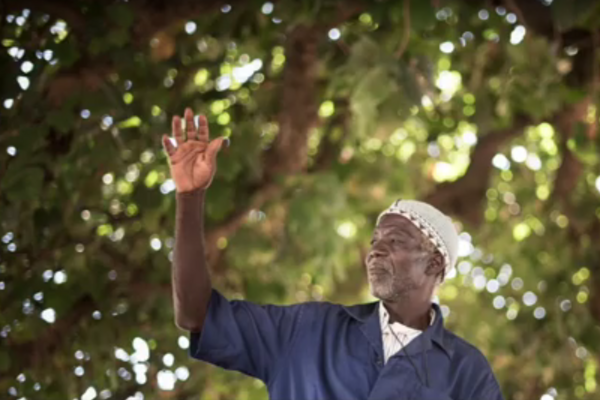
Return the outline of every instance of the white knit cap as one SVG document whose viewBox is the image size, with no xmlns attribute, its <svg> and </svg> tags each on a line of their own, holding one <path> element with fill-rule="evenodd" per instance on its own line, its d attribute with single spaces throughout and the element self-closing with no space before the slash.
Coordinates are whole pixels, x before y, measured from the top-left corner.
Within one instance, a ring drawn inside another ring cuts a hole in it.
<svg viewBox="0 0 600 400">
<path fill-rule="evenodd" d="M 445 271 L 444 278 L 456 264 L 458 249 L 458 234 L 450 218 L 434 207 L 426 203 L 413 200 L 397 200 L 386 210 L 381 213 L 377 220 L 377 226 L 383 216 L 389 214 L 398 214 L 403 216 L 413 223 L 435 246 L 443 256 L 445 264 Z"/>
</svg>

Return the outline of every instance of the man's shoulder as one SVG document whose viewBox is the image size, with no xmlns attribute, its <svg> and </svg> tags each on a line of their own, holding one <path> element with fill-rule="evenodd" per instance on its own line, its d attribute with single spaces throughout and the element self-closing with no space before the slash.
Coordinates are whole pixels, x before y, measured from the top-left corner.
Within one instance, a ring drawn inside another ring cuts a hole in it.
<svg viewBox="0 0 600 400">
<path fill-rule="evenodd" d="M 489 363 L 487 359 L 480 349 L 465 339 L 459 336 L 453 332 L 447 329 L 444 329 L 445 339 L 453 348 L 453 357 L 458 361 L 464 360 L 473 363 L 482 363 L 477 365 L 489 367 Z"/>
<path fill-rule="evenodd" d="M 309 314 L 315 317 L 319 316 L 324 317 L 330 317 L 335 314 L 341 317 L 347 317 L 351 316 L 358 317 L 368 316 L 373 309 L 373 304 L 369 304 L 345 305 L 328 301 L 309 301 L 293 303 L 266 303 L 244 299 L 224 299 L 232 305 L 238 306 L 248 306 L 259 307 L 266 310 L 296 312 L 303 314 Z M 220 299 L 224 297 L 215 290 L 213 290 Z"/>
<path fill-rule="evenodd" d="M 476 398 L 487 399 L 485 398 L 502 399 L 501 390 L 489 362 L 481 350 L 463 338 L 445 329 L 445 334 L 448 339 L 453 341 L 454 352 L 452 357 L 453 369 L 461 374 L 467 374 L 467 380 L 471 382 L 475 388 L 475 393 L 479 394 Z"/>
<path fill-rule="evenodd" d="M 351 318 L 363 321 L 374 312 L 377 303 L 370 303 L 347 305 L 325 301 L 311 301 L 309 302 L 299 303 L 294 305 L 294 307 L 302 307 L 306 313 L 313 315 L 313 317 L 332 318 L 338 318 L 342 319 Z"/>
<path fill-rule="evenodd" d="M 347 308 L 346 306 L 328 301 L 307 301 L 309 302 L 298 303 L 294 306 L 302 307 L 313 312 L 317 314 L 325 314 L 343 312 Z"/>
</svg>

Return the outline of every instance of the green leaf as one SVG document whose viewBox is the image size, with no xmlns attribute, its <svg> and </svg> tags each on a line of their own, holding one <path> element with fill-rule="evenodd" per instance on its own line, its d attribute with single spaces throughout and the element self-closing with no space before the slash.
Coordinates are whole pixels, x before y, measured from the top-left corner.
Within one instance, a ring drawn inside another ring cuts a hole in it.
<svg viewBox="0 0 600 400">
<path fill-rule="evenodd" d="M 551 5 L 552 15 L 553 19 L 560 27 L 561 31 L 566 31 L 576 26 L 584 25 L 590 15 L 598 15 L 592 12 L 596 6 L 597 11 L 597 2 L 593 0 L 579 0 L 575 1 L 567 0 L 554 0 Z"/>
<path fill-rule="evenodd" d="M 89 48 L 88 49 L 90 53 L 91 54 L 95 56 L 107 50 L 108 48 L 109 47 L 105 37 L 95 37 L 90 40 Z"/>
<path fill-rule="evenodd" d="M 76 38 L 69 35 L 67 38 L 56 45 L 55 50 L 55 54 L 56 58 L 61 59 L 61 67 L 68 67 L 74 64 L 81 56 L 78 47 L 78 42 Z"/>
<path fill-rule="evenodd" d="M 53 127 L 61 133 L 68 133 L 72 129 L 74 120 L 74 116 L 72 111 L 67 108 L 69 107 L 63 107 L 63 108 L 55 110 L 50 111 L 46 116 L 46 121 L 50 127 Z"/>
<path fill-rule="evenodd" d="M 593 67 L 593 32 L 599 31 L 599 2 L 554 0 L 552 8 L 534 0 L 541 12 L 533 16 L 524 5 L 513 25 L 511 14 L 479 2 L 361 1 L 358 9 L 341 0 L 289 2 L 235 2 L 230 8 L 209 7 L 203 2 L 127 1 L 67 2 L 83 20 L 58 20 L 30 1 L 30 16 L 17 14 L 5 21 L 0 70 L 4 97 L 0 101 L 0 305 L 0 398 L 14 386 L 17 398 L 36 398 L 35 381 L 44 400 L 80 399 L 88 388 L 110 389 L 113 398 L 128 398 L 133 390 L 151 398 L 157 390 L 152 382 L 167 353 L 175 355 L 173 370 L 187 365 L 185 339 L 173 322 L 171 266 L 177 200 L 159 138 L 186 107 L 208 115 L 212 138 L 227 134 L 233 144 L 219 153 L 217 171 L 203 210 L 212 284 L 230 299 L 244 298 L 265 304 L 287 304 L 323 300 L 351 305 L 371 301 L 363 262 L 378 214 L 396 199 L 431 199 L 452 217 L 463 241 L 457 274 L 437 289 L 447 328 L 474 344 L 489 360 L 507 399 L 542 397 L 548 387 L 556 388 L 557 398 L 589 400 L 598 397 L 598 312 L 600 265 L 596 227 L 599 216 L 600 134 L 589 138 L 586 125 L 563 126 L 594 90 L 574 77 Z M 268 398 L 264 384 L 251 378 L 206 365 L 196 365 L 187 382 L 176 382 L 177 396 L 243 400 Z M 308 169 L 272 178 L 264 155 L 289 132 L 309 143 L 293 143 L 283 155 L 307 157 Z M 133 340 L 149 343 L 148 383 L 136 383 L 131 361 L 115 360 L 115 348 L 134 354 Z M 563 170 L 562 129 L 575 133 L 567 145 L 581 163 L 579 168 Z M 538 33 L 536 20 L 563 39 L 576 41 L 577 56 L 564 53 L 555 39 Z M 291 47 L 287 35 L 300 22 L 320 37 Z M 568 195 L 569 208 L 551 196 L 563 173 L 574 188 Z M 405 37 L 404 5 L 410 4 L 410 43 L 400 60 L 395 55 Z M 302 107 L 280 107 L 289 82 L 296 86 L 290 97 Z M 335 104 L 335 113 L 312 119 L 326 100 Z M 56 309 L 56 323 L 42 321 L 41 311 Z M 522 42 L 514 44 L 518 24 L 528 28 Z M 113 117 L 116 130 L 99 125 L 105 115 Z M 514 124 L 516 114 L 532 122 L 524 129 Z M 40 349 L 41 364 L 21 349 Z M 455 43 L 450 55 L 439 50 L 441 42 Z M 536 293 L 536 304 L 525 306 L 524 294 Z M 326 30 L 339 28 L 340 39 L 328 39 Z M 54 272 L 65 269 L 69 279 L 62 284 Z M 80 365 L 86 369 L 81 378 L 72 373 Z M 589 108 L 586 123 L 599 117 Z M 578 274 L 584 266 L 589 273 L 583 281 Z M 420 106 L 425 94 L 433 106 Z M 306 66 L 315 74 L 295 73 Z M 439 10 L 453 15 L 437 20 Z M 177 39 L 163 49 L 165 37 Z M 67 100 L 57 106 L 54 93 Z M 153 55 L 173 56 L 159 62 Z M 25 75 L 31 86 L 21 89 Z M 27 300 L 35 306 L 27 315 Z M 157 28 L 167 34 L 152 36 Z M 459 73 L 462 86 L 454 86 Z"/>
<path fill-rule="evenodd" d="M 8 352 L 0 352 L 0 371 L 5 372 L 10 368 L 11 364 L 10 356 L 9 356 Z"/>
<path fill-rule="evenodd" d="M 377 110 L 378 106 L 388 98 L 397 88 L 390 72 L 385 66 L 378 66 L 369 70 L 360 80 L 353 92 L 351 99 L 351 108 L 357 124 L 357 132 L 361 135 L 368 135 L 372 130 L 378 114 Z"/>
<path fill-rule="evenodd" d="M 123 47 L 129 40 L 129 34 L 127 30 L 123 29 L 114 29 L 109 32 L 107 39 L 108 42 L 117 47 Z"/>
<path fill-rule="evenodd" d="M 0 186 L 2 190 L 11 201 L 27 201 L 41 199 L 41 192 L 44 175 L 44 171 L 42 169 L 34 167 L 27 167 L 23 169 L 16 170 L 9 167 L 6 175 L 1 182 Z"/>
<path fill-rule="evenodd" d="M 418 31 L 432 28 L 437 22 L 435 17 L 436 13 L 436 9 L 433 6 L 433 1 L 408 0 L 403 1 L 410 1 L 410 17 L 411 31 Z"/>
<path fill-rule="evenodd" d="M 138 127 L 140 126 L 142 121 L 139 117 L 135 116 L 133 116 L 119 123 L 117 126 L 124 129 L 127 128 Z"/>
<path fill-rule="evenodd" d="M 116 3 L 107 7 L 107 13 L 111 21 L 124 28 L 129 28 L 132 24 L 134 20 L 135 16 L 131 6 L 127 4 L 120 3 Z"/>
<path fill-rule="evenodd" d="M 380 56 L 380 49 L 377 43 L 366 36 L 361 36 L 359 40 L 352 46 L 350 57 L 348 61 L 348 67 L 354 69 L 363 69 L 370 68 L 378 63 Z"/>
</svg>

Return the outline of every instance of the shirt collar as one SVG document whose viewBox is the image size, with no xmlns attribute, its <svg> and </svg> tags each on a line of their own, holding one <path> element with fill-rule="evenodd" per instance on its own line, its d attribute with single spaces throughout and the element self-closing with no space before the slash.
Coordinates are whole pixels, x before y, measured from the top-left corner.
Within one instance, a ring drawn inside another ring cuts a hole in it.
<svg viewBox="0 0 600 400">
<path fill-rule="evenodd" d="M 379 315 L 379 302 L 370 303 L 350 306 L 343 306 L 344 310 L 354 319 L 363 324 L 361 328 L 369 340 L 376 348 L 381 346 L 381 331 Z M 432 307 L 435 313 L 433 323 L 423 333 L 423 337 L 438 345 L 445 353 L 448 357 L 452 357 L 454 350 L 453 342 L 445 331 L 441 310 L 438 304 L 432 302 Z"/>
<path fill-rule="evenodd" d="M 430 335 L 432 341 L 436 343 L 447 355 L 447 356 L 451 358 L 454 352 L 454 347 L 452 339 L 451 341 L 451 336 L 444 327 L 443 316 L 440 308 L 437 303 L 432 303 L 432 307 L 435 313 L 434 316 L 434 320 L 431 326 L 426 329 L 425 333 Z"/>
<path fill-rule="evenodd" d="M 381 328 L 383 330 L 389 324 L 390 328 L 397 332 L 402 332 L 409 335 L 417 334 L 423 332 L 420 330 L 418 330 L 403 324 L 399 322 L 389 323 L 389 313 L 384 304 L 380 300 L 378 310 Z M 435 310 L 432 306 L 430 314 L 430 326 L 432 326 L 435 321 Z"/>
</svg>

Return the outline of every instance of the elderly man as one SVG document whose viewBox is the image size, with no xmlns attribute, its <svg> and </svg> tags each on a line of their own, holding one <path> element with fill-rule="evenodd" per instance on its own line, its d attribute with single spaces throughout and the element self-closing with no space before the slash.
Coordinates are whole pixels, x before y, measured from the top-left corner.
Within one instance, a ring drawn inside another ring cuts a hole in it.
<svg viewBox="0 0 600 400">
<path fill-rule="evenodd" d="M 185 136 L 179 116 L 173 119 L 173 132 L 177 148 L 166 135 L 162 141 L 170 160 L 171 173 L 177 189 L 176 235 L 173 272 L 175 318 L 177 326 L 191 333 L 190 356 L 230 370 L 235 370 L 260 379 L 266 384 L 271 398 L 285 400 L 365 399 L 466 400 L 502 400 L 500 388 L 486 359 L 475 347 L 445 329 L 440 308 L 431 301 L 434 290 L 456 261 L 458 238 L 450 219 L 431 206 L 417 201 L 398 200 L 378 218 L 366 262 L 368 278 L 372 293 L 380 302 L 348 307 L 331 303 L 316 302 L 286 306 L 260 305 L 245 301 L 229 301 L 212 287 L 204 255 L 203 217 L 204 197 L 216 170 L 216 156 L 226 139 L 220 138 L 209 141 L 206 117 L 200 116 L 196 128 L 191 109 L 185 109 Z"/>
</svg>

